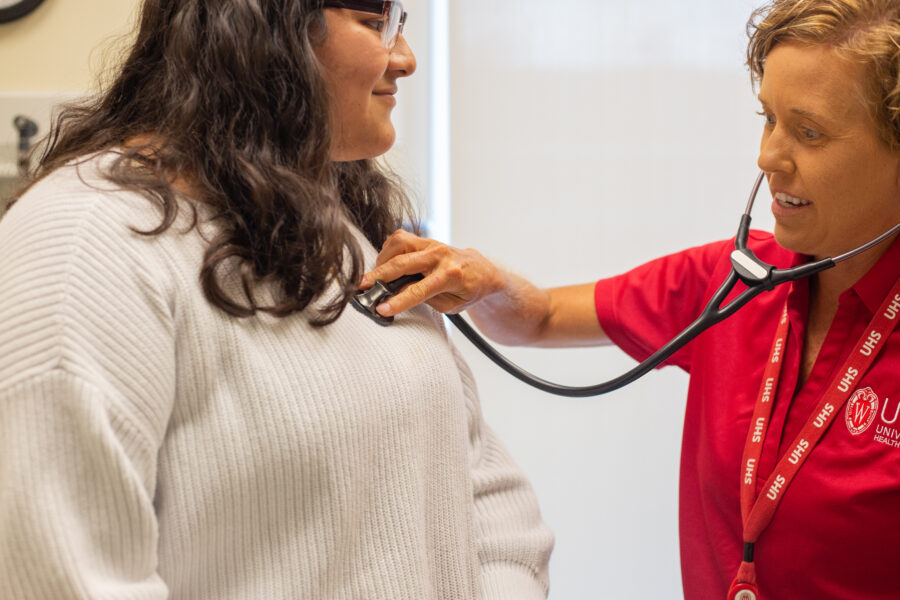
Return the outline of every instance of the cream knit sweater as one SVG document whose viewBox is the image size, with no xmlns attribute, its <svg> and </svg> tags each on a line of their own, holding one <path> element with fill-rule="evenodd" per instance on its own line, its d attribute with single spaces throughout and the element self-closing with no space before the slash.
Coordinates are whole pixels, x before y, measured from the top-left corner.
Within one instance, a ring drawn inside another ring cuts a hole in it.
<svg viewBox="0 0 900 600">
<path fill-rule="evenodd" d="M 116 189 L 97 174 L 107 156 L 58 171 L 31 189 L 0 222 L 0 599 L 294 599 L 363 600 L 538 599 L 547 596 L 547 564 L 552 542 L 528 482 L 483 420 L 472 375 L 447 338 L 440 317 L 423 307 L 398 317 L 393 327 L 381 327 L 349 308 L 336 323 L 316 330 L 300 315 L 284 318 L 232 318 L 207 303 L 197 282 L 204 238 L 180 224 L 159 236 L 138 236 L 130 227 L 146 230 L 160 224 L 159 210 L 142 197 Z"/>
</svg>

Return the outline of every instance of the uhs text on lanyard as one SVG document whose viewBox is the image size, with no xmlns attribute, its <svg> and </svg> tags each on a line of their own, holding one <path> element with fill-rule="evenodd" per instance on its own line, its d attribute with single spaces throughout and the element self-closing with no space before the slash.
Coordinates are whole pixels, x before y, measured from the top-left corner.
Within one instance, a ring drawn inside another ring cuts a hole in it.
<svg viewBox="0 0 900 600">
<path fill-rule="evenodd" d="M 753 558 L 754 545 L 771 520 L 791 481 L 844 405 L 854 388 L 850 383 L 861 378 L 871 365 L 897 324 L 897 312 L 890 309 L 892 304 L 900 301 L 900 279 L 894 285 L 843 366 L 828 385 L 816 408 L 784 456 L 779 461 L 763 487 L 760 496 L 756 497 L 756 473 L 772 410 L 772 404 L 781 374 L 784 349 L 790 327 L 786 307 L 783 311 L 763 377 L 747 437 L 742 463 L 741 484 L 741 507 L 743 523 L 744 556 L 737 575 L 728 593 L 727 600 L 757 600 L 758 594 Z"/>
</svg>

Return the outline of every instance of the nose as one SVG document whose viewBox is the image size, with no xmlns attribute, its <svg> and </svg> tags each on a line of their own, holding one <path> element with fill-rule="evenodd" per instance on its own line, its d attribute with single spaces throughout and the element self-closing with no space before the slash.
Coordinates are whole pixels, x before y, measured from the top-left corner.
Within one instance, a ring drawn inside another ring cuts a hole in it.
<svg viewBox="0 0 900 600">
<path fill-rule="evenodd" d="M 761 141 L 758 159 L 758 167 L 767 174 L 779 172 L 784 173 L 791 173 L 794 169 L 794 164 L 790 154 L 790 140 L 777 124 L 772 130 L 764 130 Z"/>
<path fill-rule="evenodd" d="M 411 75 L 415 72 L 417 65 L 415 56 L 405 39 L 401 33 L 390 53 L 390 60 L 388 70 L 399 77 L 406 77 Z"/>
</svg>

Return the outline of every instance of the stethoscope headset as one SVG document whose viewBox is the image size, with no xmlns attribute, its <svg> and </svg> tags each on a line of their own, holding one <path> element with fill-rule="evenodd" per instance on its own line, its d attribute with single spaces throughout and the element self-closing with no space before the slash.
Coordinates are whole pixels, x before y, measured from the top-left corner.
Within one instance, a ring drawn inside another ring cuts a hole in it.
<svg viewBox="0 0 900 600">
<path fill-rule="evenodd" d="M 702 332 L 730 316 L 763 291 L 770 291 L 781 284 L 805 278 L 834 266 L 881 243 L 900 231 L 899 223 L 872 240 L 837 257 L 824 259 L 785 269 L 779 269 L 760 260 L 747 246 L 753 204 L 765 175 L 761 172 L 755 181 L 746 209 L 742 215 L 735 240 L 735 247 L 730 256 L 732 268 L 728 276 L 715 293 L 697 319 L 651 356 L 624 374 L 603 383 L 581 387 L 566 386 L 553 383 L 528 373 L 501 355 L 459 315 L 445 315 L 471 343 L 501 368 L 520 380 L 536 388 L 556 395 L 572 397 L 586 397 L 604 394 L 625 386 L 649 372 Z M 355 308 L 381 325 L 391 325 L 394 317 L 384 317 L 376 312 L 375 307 L 390 298 L 407 285 L 425 278 L 420 273 L 401 277 L 389 283 L 378 280 L 370 289 L 355 296 L 351 303 Z M 723 307 L 723 301 L 740 280 L 749 287 Z"/>
</svg>

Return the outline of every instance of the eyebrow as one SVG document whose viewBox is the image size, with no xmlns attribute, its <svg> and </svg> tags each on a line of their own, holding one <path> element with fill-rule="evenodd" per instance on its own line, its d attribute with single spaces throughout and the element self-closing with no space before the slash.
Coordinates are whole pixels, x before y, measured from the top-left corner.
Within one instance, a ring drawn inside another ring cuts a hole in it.
<svg viewBox="0 0 900 600">
<path fill-rule="evenodd" d="M 808 118 L 817 122 L 828 121 L 828 118 L 823 115 L 814 112 L 801 109 L 797 108 L 791 108 L 790 112 L 797 115 Z M 759 96 L 756 97 L 764 107 L 768 104 Z"/>
</svg>

